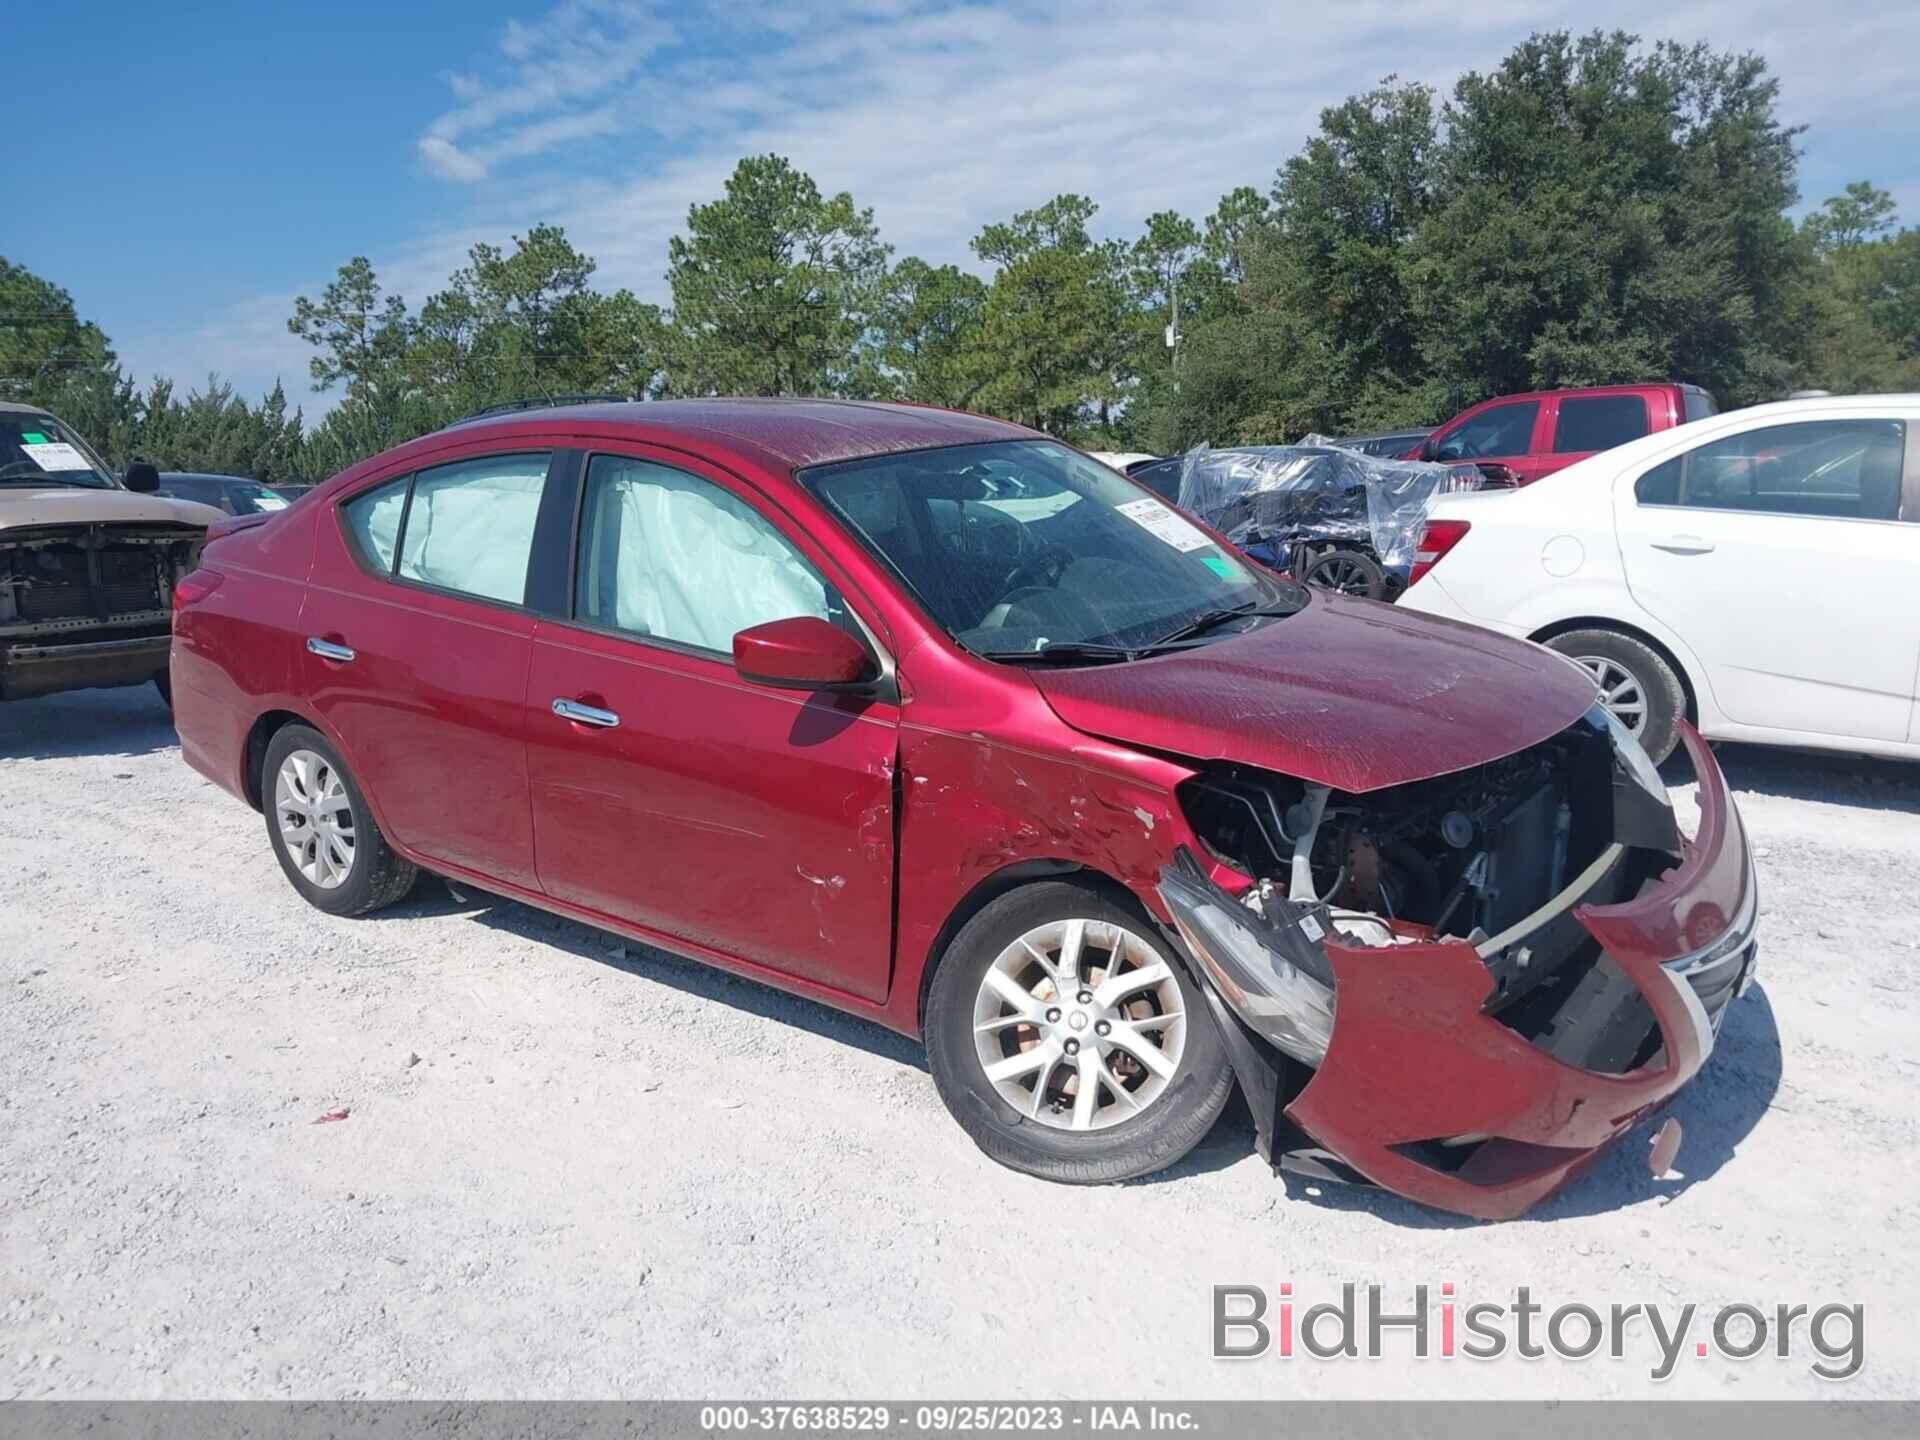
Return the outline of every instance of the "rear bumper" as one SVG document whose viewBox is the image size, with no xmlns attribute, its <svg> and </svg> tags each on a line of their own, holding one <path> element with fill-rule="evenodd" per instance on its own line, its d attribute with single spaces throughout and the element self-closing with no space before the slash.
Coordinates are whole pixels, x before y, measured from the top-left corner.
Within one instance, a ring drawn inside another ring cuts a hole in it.
<svg viewBox="0 0 1920 1440">
<path fill-rule="evenodd" d="M 0 652 L 0 699 L 22 699 L 75 689 L 143 684 L 167 669 L 170 637 L 165 631 L 155 635 L 84 643 L 16 644 Z"/>
<path fill-rule="evenodd" d="M 1323 1059 L 1283 1112 L 1324 1157 L 1406 1197 L 1454 1212 L 1492 1219 L 1515 1217 L 1558 1188 L 1642 1117 L 1682 1088 L 1706 1061 L 1725 1010 L 1753 973 L 1756 885 L 1740 819 L 1712 754 L 1690 727 L 1682 734 L 1699 778 L 1701 822 L 1680 863 L 1622 904 L 1576 906 L 1571 914 L 1598 952 L 1592 969 L 1545 1022 L 1523 1032 L 1486 1009 L 1495 987 L 1485 959 L 1461 939 L 1374 948 L 1328 942 L 1321 949 L 1333 983 L 1331 1027 Z M 1247 927 L 1224 942 L 1222 925 L 1239 923 L 1219 905 L 1242 909 L 1223 892 L 1169 868 L 1161 891 L 1201 974 L 1240 1023 L 1242 1043 L 1275 1032 L 1271 1003 L 1304 968 L 1292 927 Z M 1248 941 L 1258 935 L 1280 982 L 1268 984 Z M 1277 1114 L 1261 1126 L 1275 1164 L 1279 1123 Z M 1275 1087 L 1249 1084 L 1250 1095 Z"/>
</svg>

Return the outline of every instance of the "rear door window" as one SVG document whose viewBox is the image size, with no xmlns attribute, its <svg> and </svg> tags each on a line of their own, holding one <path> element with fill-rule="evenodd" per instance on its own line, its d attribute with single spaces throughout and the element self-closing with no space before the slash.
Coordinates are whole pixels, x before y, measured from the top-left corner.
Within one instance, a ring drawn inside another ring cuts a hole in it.
<svg viewBox="0 0 1920 1440">
<path fill-rule="evenodd" d="M 523 604 L 540 500 L 551 456 L 542 453 L 499 456 L 460 462 L 424 471 L 416 476 L 404 517 L 397 572 L 399 578 L 492 601 Z"/>
<path fill-rule="evenodd" d="M 1537 399 L 1495 405 L 1469 418 L 1441 439 L 1435 453 L 1435 459 L 1448 460 L 1517 456 L 1529 453 L 1539 405 Z"/>
<path fill-rule="evenodd" d="M 1906 426 L 1898 420 L 1831 420 L 1771 426 L 1711 441 L 1648 471 L 1637 479 L 1634 493 L 1641 504 L 1799 516 L 1892 520 L 1900 518 Z"/>
<path fill-rule="evenodd" d="M 1553 446 L 1555 454 L 1581 454 L 1604 450 L 1643 437 L 1650 432 L 1646 399 L 1638 395 L 1566 396 L 1559 401 Z"/>
</svg>

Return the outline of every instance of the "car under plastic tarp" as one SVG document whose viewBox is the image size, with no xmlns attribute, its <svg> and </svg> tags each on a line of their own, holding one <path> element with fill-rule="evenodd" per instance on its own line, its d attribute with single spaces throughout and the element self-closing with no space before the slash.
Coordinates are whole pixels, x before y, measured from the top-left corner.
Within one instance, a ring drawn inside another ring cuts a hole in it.
<svg viewBox="0 0 1920 1440">
<path fill-rule="evenodd" d="M 1301 570 L 1316 562 L 1358 556 L 1380 571 L 1392 593 L 1405 586 L 1429 507 L 1435 495 L 1479 487 L 1480 478 L 1471 468 L 1373 457 L 1314 434 L 1298 445 L 1215 448 L 1202 444 L 1185 455 L 1177 503 L 1257 559 L 1282 569 Z M 1355 568 L 1334 563 L 1328 581 Z M 1369 594 L 1383 587 L 1332 586 Z"/>
</svg>

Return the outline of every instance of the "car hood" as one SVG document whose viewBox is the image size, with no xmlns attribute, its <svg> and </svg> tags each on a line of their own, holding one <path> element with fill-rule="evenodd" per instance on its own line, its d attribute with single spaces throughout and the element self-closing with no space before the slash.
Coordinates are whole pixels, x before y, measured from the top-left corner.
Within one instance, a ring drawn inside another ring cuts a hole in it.
<svg viewBox="0 0 1920 1440">
<path fill-rule="evenodd" d="M 1089 735 L 1186 757 L 1251 765 L 1349 792 L 1370 791 L 1488 763 L 1538 743 L 1574 723 L 1596 702 L 1597 686 L 1581 667 L 1541 647 L 1463 624 L 1314 591 L 1308 606 L 1293 616 L 1201 647 L 1122 664 L 1028 672 L 1054 710 L 1067 724 Z"/>
<path fill-rule="evenodd" d="M 0 485 L 0 530 L 51 525 L 106 523 L 154 524 L 173 523 L 204 527 L 224 515 L 219 509 L 199 503 L 116 489 L 98 489 L 73 486 L 17 487 Z"/>
</svg>

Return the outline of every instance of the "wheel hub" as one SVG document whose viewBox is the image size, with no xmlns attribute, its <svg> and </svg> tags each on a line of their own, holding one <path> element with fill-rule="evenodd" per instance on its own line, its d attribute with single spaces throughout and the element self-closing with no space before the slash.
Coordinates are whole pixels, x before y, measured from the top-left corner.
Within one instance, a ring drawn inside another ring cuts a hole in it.
<svg viewBox="0 0 1920 1440">
<path fill-rule="evenodd" d="M 1592 675 L 1602 691 L 1602 705 L 1631 733 L 1638 736 L 1648 723 L 1647 689 L 1638 677 L 1615 660 L 1605 656 L 1578 655 L 1571 657 Z"/>
<path fill-rule="evenodd" d="M 357 844 L 351 801 L 339 772 L 327 758 L 311 750 L 292 750 L 282 762 L 275 780 L 274 804 L 277 826 L 289 857 L 302 876 L 322 890 L 333 890 L 346 883 L 352 872 Z"/>
<path fill-rule="evenodd" d="M 1130 1119 L 1160 1099 L 1177 1070 L 1186 1039 L 1178 983 L 1165 961 L 1144 939 L 1121 925 L 1075 918 L 1036 927 L 1006 949 L 984 975 L 975 1006 L 975 1041 L 982 1070 L 1002 1099 L 1039 1124 L 1079 1131 L 1101 1129 Z"/>
</svg>

